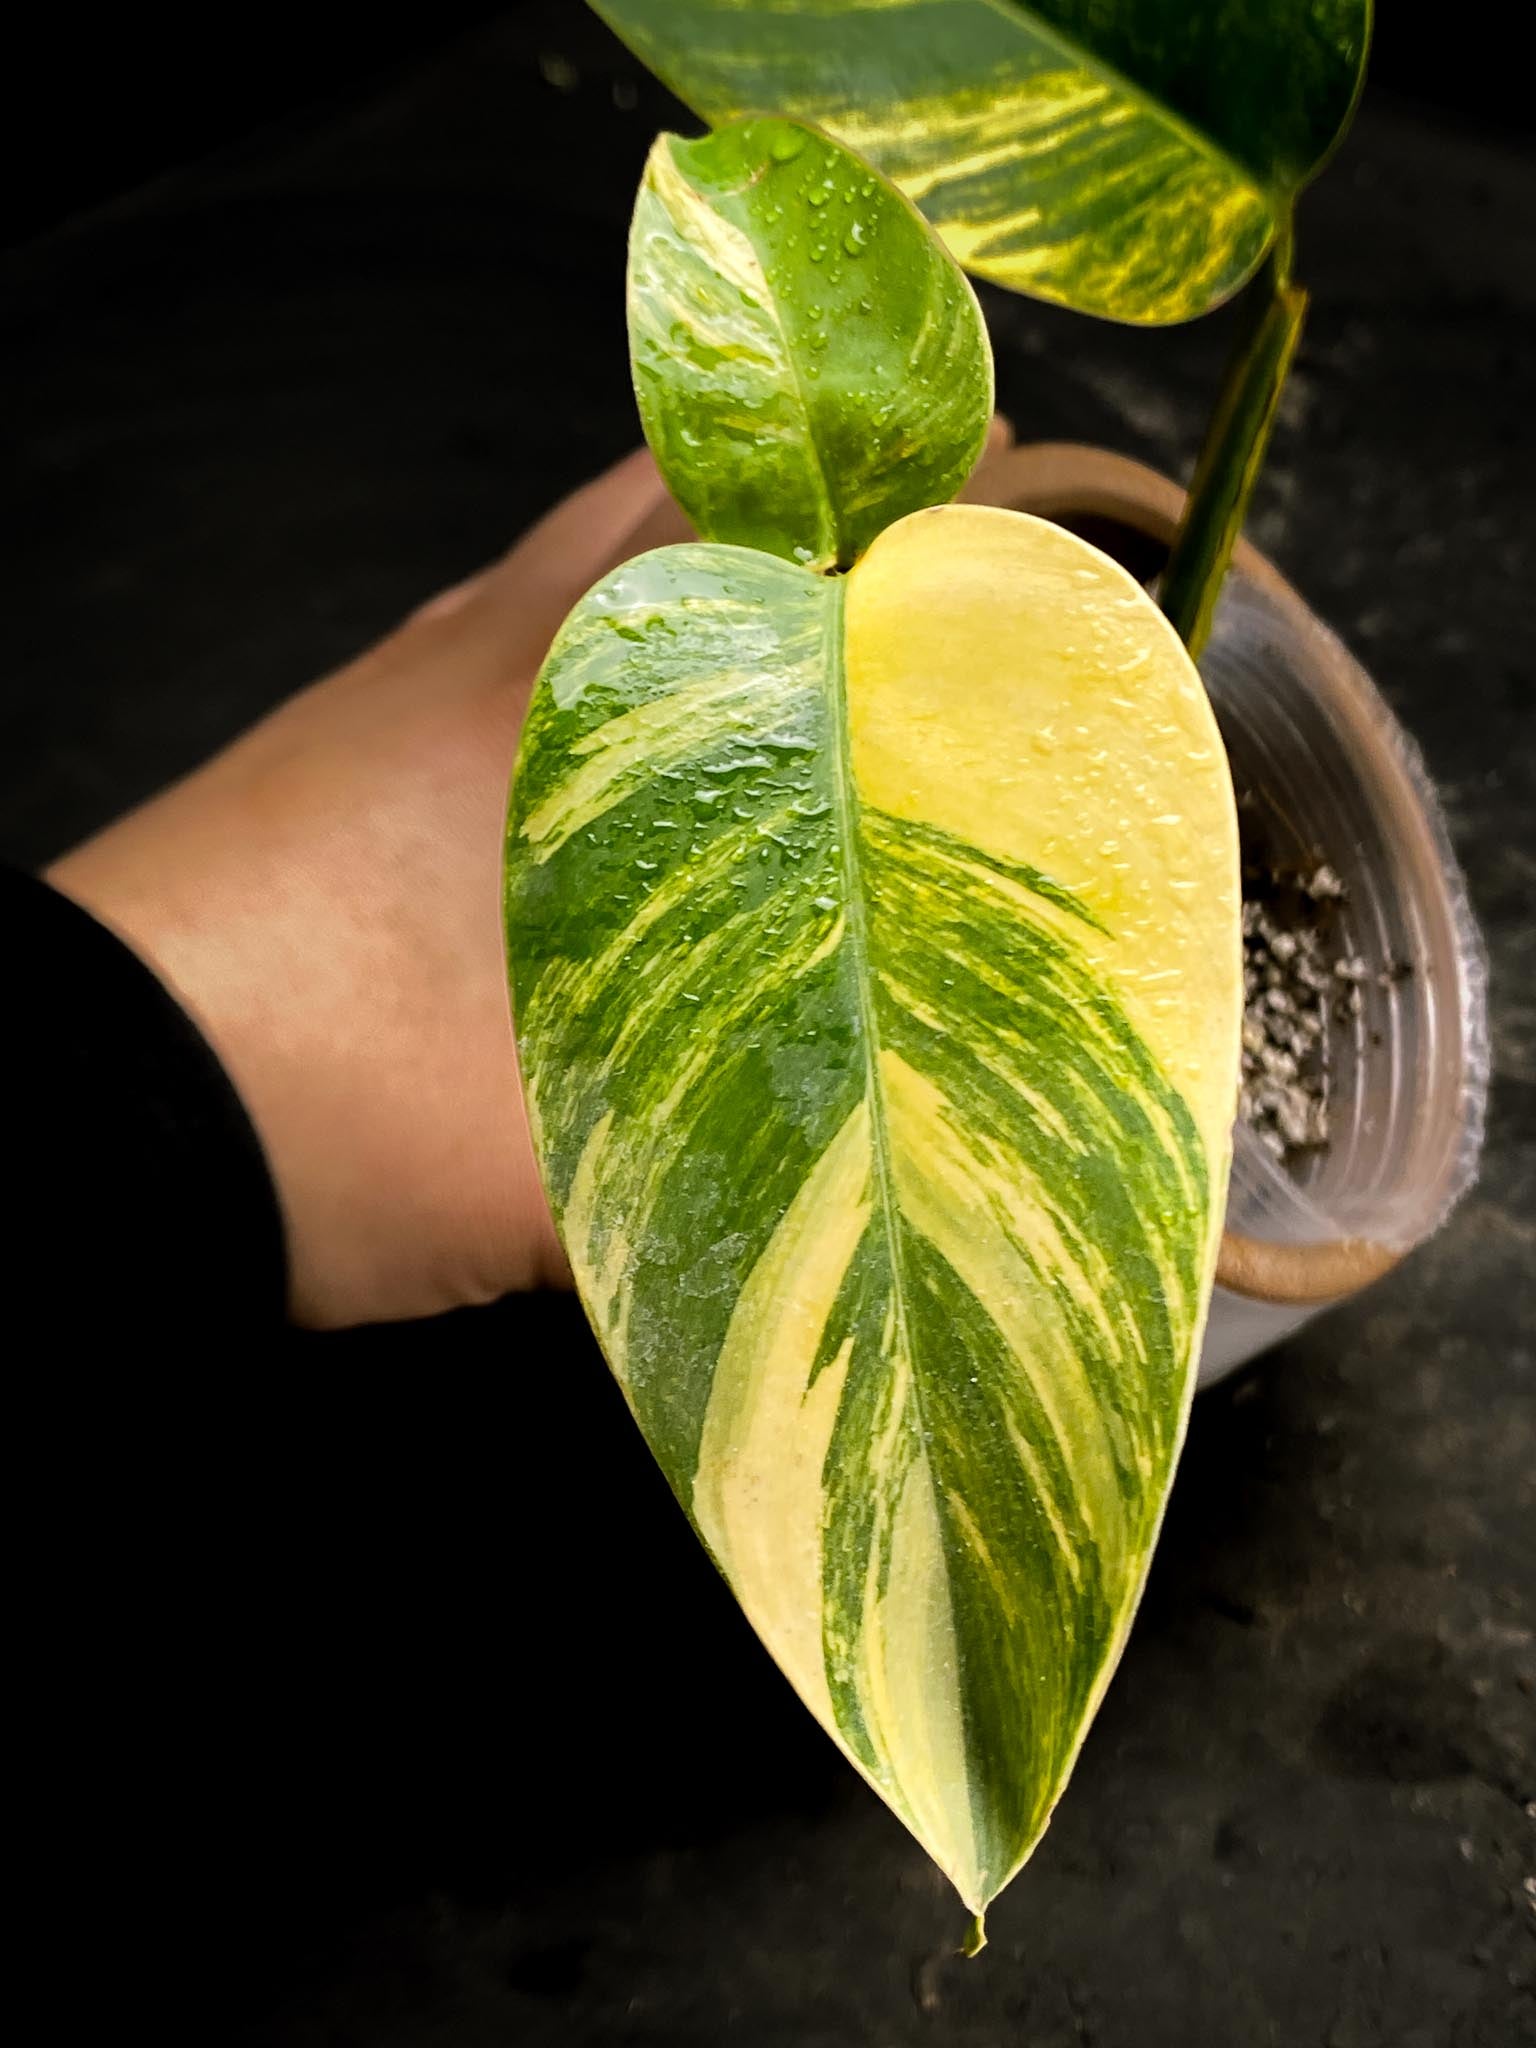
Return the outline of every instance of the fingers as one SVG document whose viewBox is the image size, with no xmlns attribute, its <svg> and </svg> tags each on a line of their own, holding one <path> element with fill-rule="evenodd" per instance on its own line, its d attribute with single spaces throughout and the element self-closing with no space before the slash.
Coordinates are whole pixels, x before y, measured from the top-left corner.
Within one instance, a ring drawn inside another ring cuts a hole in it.
<svg viewBox="0 0 1536 2048">
<path fill-rule="evenodd" d="M 676 502 L 664 491 L 660 499 L 649 511 L 627 539 L 621 559 L 628 559 L 656 548 L 696 539 L 697 534 Z"/>
<path fill-rule="evenodd" d="M 412 624 L 447 620 L 474 610 L 474 623 L 497 637 L 504 662 L 514 671 L 535 671 L 567 613 L 594 582 L 621 562 L 650 549 L 694 538 L 693 529 L 668 493 L 648 449 L 639 448 L 563 500 L 526 533 L 502 559 L 482 573 L 436 596 L 414 614 Z M 975 498 L 990 463 L 1013 446 L 1014 430 L 1006 416 L 993 414 L 979 464 L 961 495 Z"/>
<path fill-rule="evenodd" d="M 473 599 L 495 615 L 496 628 L 508 635 L 507 654 L 525 654 L 535 668 L 570 609 L 603 574 L 651 542 L 636 538 L 670 503 L 650 452 L 642 447 L 566 498 L 524 535 L 507 555 L 481 579 Z"/>
<path fill-rule="evenodd" d="M 983 462 L 1009 449 L 1014 444 L 1015 432 L 1013 424 L 1008 417 L 1000 413 L 995 413 L 991 416 L 986 441 L 979 461 Z"/>
<path fill-rule="evenodd" d="M 976 503 L 989 503 L 989 479 L 1000 459 L 1007 455 L 1014 445 L 1014 431 L 1012 423 L 1005 415 L 995 413 L 992 417 L 983 450 L 974 469 L 959 494 L 960 501 Z"/>
<path fill-rule="evenodd" d="M 496 635 L 503 659 L 512 669 L 537 667 L 563 618 L 594 581 L 637 550 L 632 537 L 671 505 L 649 451 L 641 448 L 568 496 L 528 530 L 505 556 L 485 570 L 429 600 L 412 615 L 411 626 L 461 619 Z"/>
<path fill-rule="evenodd" d="M 648 448 L 640 447 L 567 497 L 531 528 L 490 574 L 526 574 L 542 578 L 559 565 L 575 560 L 594 566 L 594 573 L 625 557 L 627 538 L 666 498 L 666 491 Z"/>
</svg>

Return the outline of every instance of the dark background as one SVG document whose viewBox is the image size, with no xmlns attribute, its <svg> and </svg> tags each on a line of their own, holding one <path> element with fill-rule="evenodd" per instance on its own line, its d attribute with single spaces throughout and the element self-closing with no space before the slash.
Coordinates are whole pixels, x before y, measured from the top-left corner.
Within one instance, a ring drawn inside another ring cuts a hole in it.
<svg viewBox="0 0 1536 2048">
<path fill-rule="evenodd" d="M 165 8 L 85 11 L 70 5 L 25 10 L 7 28 L 4 50 L 11 100 L 0 148 L 5 177 L 0 219 L 8 236 L 31 233 L 216 147 L 258 125 L 341 108 L 362 87 L 405 78 L 418 61 L 471 29 L 518 14 L 543 17 L 537 34 L 551 51 L 560 45 L 559 5 L 499 7 L 484 0 L 447 0 L 389 11 L 272 1 L 264 6 L 230 5 L 198 15 Z M 1483 130 L 1529 123 L 1529 91 L 1521 64 L 1496 61 L 1496 43 L 1488 34 L 1446 33 L 1447 12 L 1417 0 L 1384 0 L 1374 39 L 1371 73 L 1376 84 L 1467 117 Z"/>
<path fill-rule="evenodd" d="M 1427 750 L 1491 945 L 1496 1067 L 1484 1182 L 1443 1236 L 1379 1289 L 1199 1402 L 1166 1536 L 1131 1646 L 1046 1845 L 994 1911 L 986 1958 L 955 1961 L 960 1911 L 900 1827 L 842 1764 L 768 1666 L 655 1478 L 572 1306 L 525 1302 L 412 1328 L 254 1348 L 238 1326 L 210 1329 L 197 1355 L 61 1356 L 23 1274 L 10 1277 L 11 1494 L 19 1509 L 8 1626 L 13 1983 L 39 1988 L 50 2036 L 129 2025 L 254 2048 L 491 2048 L 513 2043 L 758 2044 L 1495 2048 L 1533 2040 L 1533 1410 L 1536 1282 L 1536 986 L 1532 628 L 1536 159 L 1516 120 L 1524 75 L 1477 41 L 1390 11 L 1358 129 L 1303 211 L 1300 260 L 1317 302 L 1253 530 L 1365 660 Z M 10 29 L 0 324 L 7 531 L 0 731 L 0 855 L 41 862 L 496 551 L 549 500 L 633 442 L 619 290 L 625 219 L 646 142 L 679 113 L 573 1 L 348 17 L 323 9 L 229 9 L 194 26 L 57 11 Z M 1002 399 L 1026 437 L 1079 436 L 1186 471 L 1225 344 L 1227 321 L 1140 335 L 989 295 Z"/>
</svg>

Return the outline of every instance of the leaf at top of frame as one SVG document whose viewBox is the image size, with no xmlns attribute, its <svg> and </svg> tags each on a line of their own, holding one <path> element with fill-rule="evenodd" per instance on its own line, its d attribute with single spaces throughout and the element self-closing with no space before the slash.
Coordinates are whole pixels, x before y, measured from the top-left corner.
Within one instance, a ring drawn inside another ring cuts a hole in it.
<svg viewBox="0 0 1536 2048">
<path fill-rule="evenodd" d="M 715 122 L 758 108 L 813 119 L 877 165 L 920 205 L 966 269 L 1007 287 L 1113 319 L 1159 324 L 1191 318 L 1218 304 L 1246 279 L 1287 217 L 1296 192 L 1336 144 L 1356 100 L 1371 29 L 1369 0 L 840 0 L 593 0 L 596 9 L 654 71 L 700 114 Z"/>
</svg>

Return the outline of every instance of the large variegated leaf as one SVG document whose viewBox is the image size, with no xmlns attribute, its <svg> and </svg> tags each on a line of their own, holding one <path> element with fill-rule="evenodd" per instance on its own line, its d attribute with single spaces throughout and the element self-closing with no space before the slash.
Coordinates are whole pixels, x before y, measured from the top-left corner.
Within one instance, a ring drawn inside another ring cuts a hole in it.
<svg viewBox="0 0 1536 2048">
<path fill-rule="evenodd" d="M 630 338 L 637 395 L 646 433 L 668 486 L 701 533 L 819 567 L 850 564 L 882 528 L 909 512 L 954 496 L 983 445 L 992 403 L 992 363 L 974 292 L 907 200 L 867 165 L 824 135 L 791 120 L 740 121 L 694 143 L 664 134 L 652 148 L 631 228 L 628 290 Z"/>
<path fill-rule="evenodd" d="M 1235 819 L 1222 750 L 1198 677 L 1166 622 L 1127 574 L 1079 539 L 1025 516 L 965 505 L 919 512 L 886 531 L 844 578 L 720 544 L 668 548 L 624 566 L 581 602 L 550 651 L 523 738 L 508 825 L 507 922 L 514 1006 L 538 1156 L 583 1301 L 650 1446 L 754 1625 L 808 1706 L 979 1911 L 1017 1869 L 1042 1832 L 1122 1644 L 1143 1580 L 1182 1436 L 1223 1206 L 1240 1005 Z"/>
<path fill-rule="evenodd" d="M 1244 281 L 1348 118 L 1363 70 L 1371 0 L 987 0 L 593 0 L 597 10 L 685 101 L 714 122 L 751 110 L 778 110 L 816 121 L 877 164 L 920 205 L 967 269 L 1011 288 L 1123 321 L 1174 322 L 1207 311 Z"/>
</svg>

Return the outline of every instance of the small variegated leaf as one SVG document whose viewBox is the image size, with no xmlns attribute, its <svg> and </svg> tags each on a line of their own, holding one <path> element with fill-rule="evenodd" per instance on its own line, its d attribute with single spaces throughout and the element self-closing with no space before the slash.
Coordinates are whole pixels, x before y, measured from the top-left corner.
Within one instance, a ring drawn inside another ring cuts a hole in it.
<svg viewBox="0 0 1536 2048">
<path fill-rule="evenodd" d="M 1210 309 L 1242 284 L 1348 120 L 1358 88 L 1370 31 L 1369 0 L 990 0 L 592 0 L 596 10 L 693 109 L 713 122 L 765 108 L 814 120 L 875 163 L 920 205 L 965 268 L 1005 286 L 1100 315 L 1140 323 L 1178 322 Z"/>
<path fill-rule="evenodd" d="M 625 565 L 581 602 L 550 650 L 522 741 L 508 824 L 506 912 L 514 1006 L 536 1150 L 583 1302 L 651 1448 L 757 1630 L 812 1711 L 979 1912 L 1042 1833 L 1125 1637 L 1160 1521 L 1185 1422 L 1223 1208 L 1241 1005 L 1235 814 L 1223 752 L 1199 678 L 1166 622 L 1129 575 L 1078 538 L 1022 514 L 961 505 L 916 513 L 885 532 L 843 578 L 719 544 L 671 547 Z"/>
<path fill-rule="evenodd" d="M 628 313 L 635 385 L 645 432 L 671 491 L 703 537 L 747 545 L 816 567 L 851 564 L 881 529 L 906 513 L 952 498 L 969 473 L 983 445 L 992 403 L 992 359 L 973 290 L 909 202 L 871 168 L 829 137 L 797 122 L 769 118 L 738 121 L 696 142 L 665 134 L 653 145 L 629 238 Z"/>
</svg>

